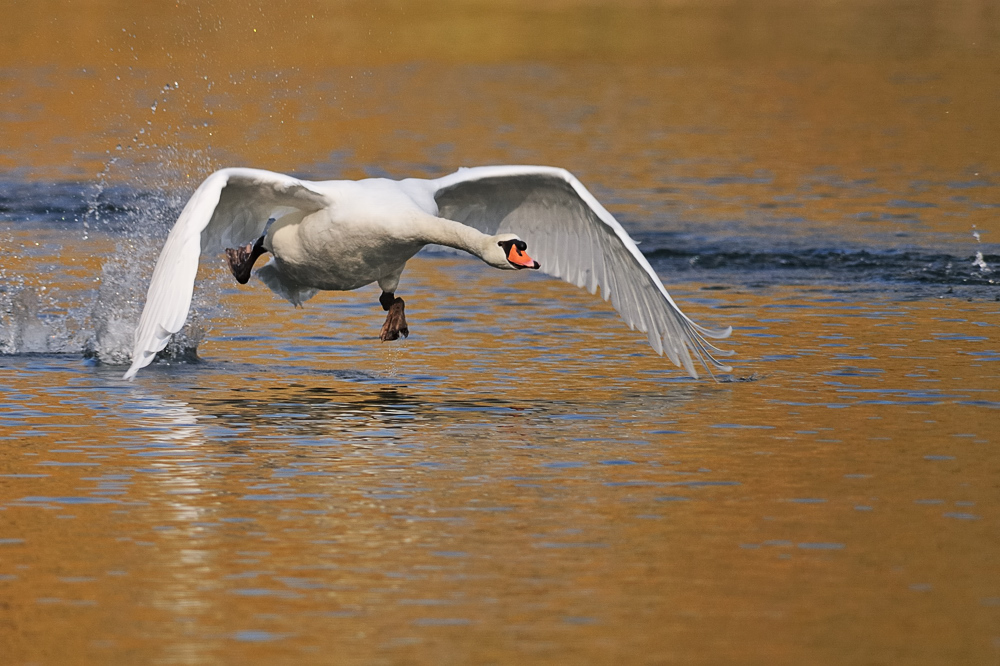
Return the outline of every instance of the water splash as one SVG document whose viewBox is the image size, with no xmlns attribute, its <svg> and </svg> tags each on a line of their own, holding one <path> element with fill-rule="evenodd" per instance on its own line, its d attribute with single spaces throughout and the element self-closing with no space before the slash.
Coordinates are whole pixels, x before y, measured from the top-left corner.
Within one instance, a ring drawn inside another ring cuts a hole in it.
<svg viewBox="0 0 1000 666">
<path fill-rule="evenodd" d="M 981 250 L 977 250 L 975 258 L 972 265 L 978 268 L 981 274 L 985 275 L 993 272 L 993 270 L 985 261 Z M 976 225 L 973 225 L 973 230 L 972 234 L 977 243 L 981 243 L 980 231 L 976 230 Z"/>
<path fill-rule="evenodd" d="M 973 262 L 973 266 L 977 267 L 982 274 L 988 274 L 993 272 L 992 268 L 985 262 L 983 255 L 981 251 L 977 251 L 975 258 Z"/>
<path fill-rule="evenodd" d="M 31 289 L 21 289 L 9 295 L 5 293 L 6 298 L 0 314 L 0 353 L 6 354 L 15 353 L 43 353 L 48 351 L 49 329 L 40 317 L 41 305 L 38 293 Z"/>
<path fill-rule="evenodd" d="M 112 160 L 95 184 L 86 189 L 76 186 L 68 196 L 65 185 L 22 187 L 17 196 L 9 196 L 0 183 L 0 201 L 18 201 L 3 212 L 8 224 L 0 229 L 0 239 L 5 249 L 4 267 L 0 267 L 0 354 L 77 354 L 106 364 L 126 364 L 130 360 L 134 332 L 145 298 L 145 292 L 161 243 L 188 194 L 175 188 L 139 189 L 115 185 L 106 175 L 116 164 Z M 225 311 L 218 298 L 219 282 L 211 276 L 197 287 L 188 323 L 161 356 L 192 361 L 205 334 L 204 320 Z"/>
<path fill-rule="evenodd" d="M 0 183 L 0 239 L 6 255 L 0 268 L 0 354 L 51 353 L 78 353 L 103 363 L 122 364 L 130 361 L 133 333 L 145 299 L 145 290 L 163 240 L 193 188 L 217 166 L 205 151 L 177 146 L 204 144 L 191 141 L 191 131 L 212 135 L 208 121 L 216 102 L 194 95 L 197 86 L 213 87 L 207 75 L 195 77 L 195 88 L 179 76 L 144 85 L 149 101 L 149 112 L 133 117 L 131 87 L 122 87 L 122 100 L 108 99 L 105 161 L 92 183 Z M 218 297 L 218 282 L 210 279 L 197 284 L 188 323 L 160 355 L 191 360 L 205 332 L 205 321 L 224 310 Z M 115 81 L 137 76 L 129 63 L 119 65 Z M 30 249 L 37 235 L 47 236 L 42 250 Z"/>
</svg>

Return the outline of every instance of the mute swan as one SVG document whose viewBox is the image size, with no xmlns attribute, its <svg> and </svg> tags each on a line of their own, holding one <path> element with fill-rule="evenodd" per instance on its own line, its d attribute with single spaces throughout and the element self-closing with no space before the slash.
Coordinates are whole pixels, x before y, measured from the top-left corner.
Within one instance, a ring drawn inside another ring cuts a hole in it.
<svg viewBox="0 0 1000 666">
<path fill-rule="evenodd" d="M 388 314 L 380 334 L 382 341 L 408 335 L 403 300 L 394 295 L 407 260 L 429 243 L 465 250 L 497 269 L 537 269 L 595 293 L 598 287 L 629 326 L 647 333 L 652 348 L 697 378 L 688 348 L 710 372 L 709 363 L 724 371 L 732 371 L 713 357 L 712 352 L 727 355 L 704 338 L 726 339 L 733 329 L 711 330 L 695 324 L 680 311 L 631 237 L 577 179 L 565 169 L 530 166 L 469 167 L 439 179 L 333 181 L 311 182 L 264 170 L 231 167 L 213 173 L 194 192 L 168 236 L 157 261 L 135 336 L 132 364 L 123 378 L 132 379 L 184 324 L 189 311 L 200 254 L 225 249 L 232 272 L 240 283 L 247 283 L 256 258 L 268 252 L 272 258 L 256 273 L 269 288 L 298 306 L 321 290 L 352 290 L 376 282 L 383 291 L 379 301 Z"/>
</svg>

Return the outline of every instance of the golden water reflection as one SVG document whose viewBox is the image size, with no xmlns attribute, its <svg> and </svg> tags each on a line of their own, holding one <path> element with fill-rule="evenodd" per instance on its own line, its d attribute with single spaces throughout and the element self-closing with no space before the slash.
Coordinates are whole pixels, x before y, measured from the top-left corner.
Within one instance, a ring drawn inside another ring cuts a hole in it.
<svg viewBox="0 0 1000 666">
<path fill-rule="evenodd" d="M 700 323 L 735 327 L 736 382 L 692 381 L 680 375 L 597 299 L 540 276 L 498 275 L 467 259 L 420 256 L 403 277 L 412 336 L 400 345 L 379 345 L 377 291 L 319 296 L 296 311 L 261 289 L 218 282 L 219 261 L 206 260 L 197 305 L 208 326 L 199 364 L 154 365 L 126 384 L 119 368 L 81 359 L 96 300 L 134 308 L 150 263 L 143 258 L 175 206 L 215 167 L 241 164 L 327 177 L 438 175 L 464 164 L 539 162 L 570 167 L 646 245 L 763 249 L 941 250 L 968 268 L 977 249 L 996 253 L 1000 24 L 997 2 L 508 2 L 299 2 L 136 5 L 115 0 L 57 4 L 14 1 L 0 24 L 0 166 L 3 183 L 81 181 L 83 192 L 68 204 L 0 191 L 0 332 L 19 322 L 56 322 L 42 332 L 18 329 L 20 355 L 0 357 L 0 643 L 4 663 L 993 663 L 1000 649 L 997 488 L 998 308 L 986 279 L 966 299 L 961 282 L 830 279 L 825 274 L 703 269 L 662 275 L 676 300 Z M 107 193 L 122 185 L 159 197 L 118 211 Z"/>
<path fill-rule="evenodd" d="M 378 313 L 345 322 L 354 340 L 332 343 L 362 358 L 314 351 L 310 368 L 280 348 L 296 338 L 306 347 L 340 310 L 334 301 L 274 322 L 274 336 L 254 343 L 256 357 L 239 356 L 245 341 L 215 338 L 206 368 L 153 369 L 132 385 L 116 382 L 117 369 L 67 367 L 22 375 L 2 430 L 7 439 L 0 468 L 45 476 L 4 475 L 3 575 L 15 629 L 5 640 L 22 660 L 62 661 L 82 650 L 92 660 L 132 654 L 139 660 L 192 663 L 293 658 L 307 662 L 438 661 L 453 653 L 465 660 L 822 662 L 902 660 L 913 663 L 974 662 L 995 651 L 996 456 L 992 452 L 998 381 L 991 340 L 966 335 L 969 323 L 997 317 L 995 304 L 876 300 L 866 305 L 781 289 L 727 293 L 718 304 L 760 327 L 741 344 L 740 357 L 753 358 L 758 381 L 724 384 L 672 380 L 638 339 L 602 346 L 603 319 L 580 317 L 578 338 L 547 329 L 547 349 L 494 321 L 493 334 L 512 342 L 501 358 L 475 347 L 491 335 L 452 319 L 454 305 L 427 298 L 446 260 L 430 259 L 414 266 L 414 338 L 390 354 L 372 341 Z M 515 283 L 508 297 L 542 309 L 559 284 L 531 279 Z M 73 641 L 37 643 L 26 630 L 50 632 L 55 621 Z M 569 309 L 590 307 L 590 299 L 574 291 L 559 296 Z M 241 294 L 243 305 L 267 306 L 269 294 Z M 589 359 L 566 372 L 566 359 Z"/>
<path fill-rule="evenodd" d="M 499 9 L 488 3 L 278 3 L 249 7 L 239 0 L 203 7 L 184 3 L 138 12 L 127 3 L 105 0 L 53 10 L 53 21 L 40 21 L 34 3 L 15 2 L 0 32 L 4 126 L 0 165 L 6 172 L 44 179 L 123 180 L 190 191 L 209 169 L 245 165 L 332 177 L 388 172 L 397 177 L 443 174 L 461 165 L 538 162 L 569 167 L 587 183 L 650 205 L 617 210 L 628 219 L 662 221 L 665 215 L 694 225 L 734 218 L 749 226 L 782 212 L 804 218 L 806 229 L 854 226 L 854 235 L 923 231 L 968 237 L 973 226 L 992 229 L 994 197 L 986 189 L 1000 171 L 996 64 L 1000 48 L 996 1 L 893 3 L 666 3 L 512 2 Z"/>
</svg>

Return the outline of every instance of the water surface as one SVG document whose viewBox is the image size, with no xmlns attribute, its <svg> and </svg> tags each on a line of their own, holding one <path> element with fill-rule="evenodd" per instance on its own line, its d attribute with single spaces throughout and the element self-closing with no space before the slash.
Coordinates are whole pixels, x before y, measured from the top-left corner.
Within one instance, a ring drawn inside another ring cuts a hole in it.
<svg viewBox="0 0 1000 666">
<path fill-rule="evenodd" d="M 996 3 L 550 3 L 335 3 L 174 5 L 140 13 L 128 4 L 104 0 L 39 15 L 34 4 L 15 2 L 0 29 L 0 544 L 0 644 L 9 663 L 992 663 L 1000 657 L 999 495 L 1000 349 L 998 71 L 1000 8 Z M 634 236 L 683 310 L 702 324 L 734 327 L 735 372 L 719 381 L 690 379 L 650 350 L 602 301 L 545 276 L 499 273 L 470 258 L 423 253 L 410 263 L 402 284 L 412 335 L 400 344 L 379 344 L 378 289 L 318 296 L 296 310 L 258 284 L 234 285 L 217 256 L 204 259 L 193 319 L 174 360 L 149 366 L 131 383 L 120 381 L 155 252 L 190 192 L 214 167 L 247 165 L 317 177 L 443 175 L 462 165 L 542 162 L 572 169 Z"/>
</svg>

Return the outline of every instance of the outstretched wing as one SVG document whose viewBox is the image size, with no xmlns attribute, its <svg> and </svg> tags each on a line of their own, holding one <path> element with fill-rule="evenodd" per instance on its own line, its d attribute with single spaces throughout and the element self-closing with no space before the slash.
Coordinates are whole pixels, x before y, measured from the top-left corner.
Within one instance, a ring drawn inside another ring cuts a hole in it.
<svg viewBox="0 0 1000 666">
<path fill-rule="evenodd" d="M 309 212 L 320 210 L 330 203 L 325 195 L 312 189 L 309 183 L 281 174 L 256 169 L 232 168 L 215 172 L 200 185 L 185 206 L 165 242 L 154 269 L 145 304 L 136 332 L 132 363 L 123 378 L 129 379 L 152 361 L 156 353 L 164 348 L 172 335 L 181 329 L 189 312 L 200 253 L 244 245 L 260 237 L 270 218 L 282 209 L 297 209 Z"/>
<path fill-rule="evenodd" d="M 527 166 L 470 167 L 431 182 L 436 187 L 435 196 L 440 216 L 472 226 L 487 234 L 515 233 L 527 242 L 529 254 L 541 264 L 541 271 L 588 290 L 592 295 L 600 288 L 604 299 L 609 301 L 629 327 L 647 333 L 650 344 L 658 354 L 666 354 L 675 365 L 683 366 L 692 377 L 698 377 L 688 349 L 692 351 L 711 373 L 710 365 L 727 373 L 732 369 L 714 358 L 713 353 L 727 355 L 733 353 L 716 348 L 706 338 L 722 339 L 729 336 L 732 329 L 714 330 L 699 326 L 681 312 L 636 244 L 621 226 L 574 176 L 564 169 Z"/>
</svg>

